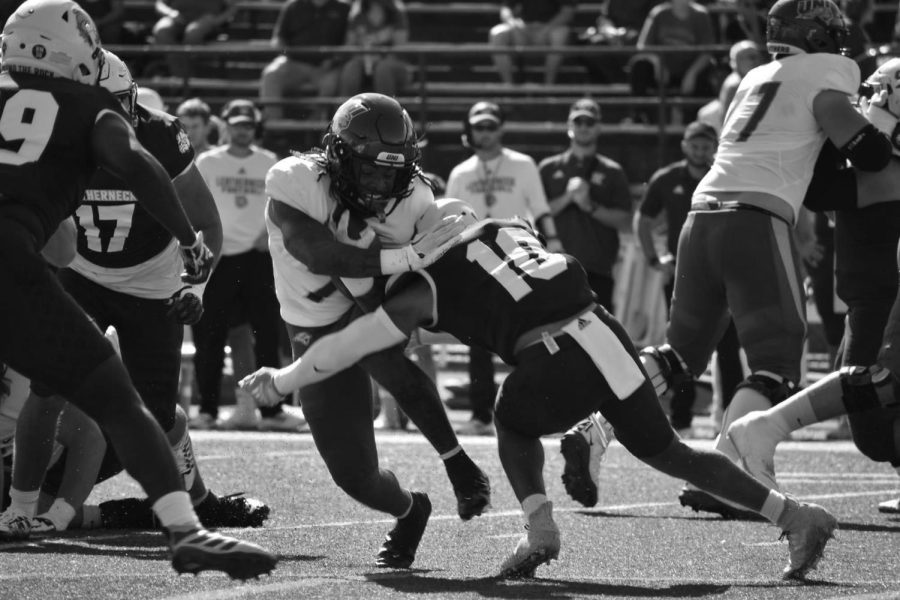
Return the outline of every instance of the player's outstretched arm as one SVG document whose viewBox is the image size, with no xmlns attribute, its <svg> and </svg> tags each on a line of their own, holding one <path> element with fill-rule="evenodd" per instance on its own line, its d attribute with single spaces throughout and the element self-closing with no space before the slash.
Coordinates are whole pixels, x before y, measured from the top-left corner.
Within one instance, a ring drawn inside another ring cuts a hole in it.
<svg viewBox="0 0 900 600">
<path fill-rule="evenodd" d="M 432 311 L 432 296 L 428 284 L 416 276 L 417 281 L 393 296 L 374 312 L 360 317 L 341 330 L 326 336 L 314 342 L 303 356 L 282 369 L 262 368 L 240 381 L 239 386 L 252 395 L 262 405 L 272 405 L 280 402 L 284 395 L 307 385 L 321 381 L 353 365 L 366 356 L 406 342 L 417 327 L 430 324 L 433 320 Z"/>
<path fill-rule="evenodd" d="M 889 163 L 893 148 L 892 141 L 853 108 L 846 94 L 835 90 L 826 90 L 819 93 L 813 101 L 813 111 L 817 121 L 825 133 L 843 155 L 858 169 L 864 171 L 880 171 Z"/>
</svg>

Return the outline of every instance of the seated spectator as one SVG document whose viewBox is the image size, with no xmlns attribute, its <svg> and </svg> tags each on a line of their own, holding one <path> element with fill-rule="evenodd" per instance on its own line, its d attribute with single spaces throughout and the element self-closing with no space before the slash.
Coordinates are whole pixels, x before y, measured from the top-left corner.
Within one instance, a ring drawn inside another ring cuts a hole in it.
<svg viewBox="0 0 900 600">
<path fill-rule="evenodd" d="M 492 46 L 507 48 L 511 47 L 522 48 L 530 46 L 566 46 L 570 37 L 570 24 L 575 12 L 575 0 L 540 0 L 520 1 L 504 0 L 500 13 L 501 23 L 492 28 L 489 35 L 489 42 Z M 508 84 L 513 84 L 516 80 L 513 67 L 514 54 L 494 54 L 493 60 L 502 82 Z M 563 59 L 561 54 L 549 53 L 545 60 L 544 83 L 550 85 L 554 84 Z"/>
<path fill-rule="evenodd" d="M 726 77 L 722 84 L 717 98 L 701 108 L 698 114 L 698 120 L 711 126 L 718 132 L 720 132 L 728 109 L 742 79 L 752 69 L 766 62 L 767 58 L 759 46 L 750 40 L 743 40 L 732 45 L 729 52 L 729 64 L 731 71 Z"/>
<path fill-rule="evenodd" d="M 406 8 L 402 0 L 353 0 L 349 15 L 349 25 L 346 43 L 351 46 L 360 46 L 368 48 L 388 48 L 405 44 L 409 37 L 409 27 Z M 349 59 L 341 71 L 339 90 L 341 96 L 349 97 L 367 91 L 372 91 L 394 97 L 409 84 L 409 76 L 406 63 L 391 53 L 376 53 L 356 56 Z"/>
<path fill-rule="evenodd" d="M 713 83 L 714 61 L 708 52 L 696 53 L 675 53 L 662 55 L 638 53 L 629 61 L 629 76 L 633 94 L 644 97 L 658 90 L 659 86 L 678 89 L 679 94 L 687 96 L 714 96 L 717 88 Z M 699 45 L 713 44 L 715 40 L 712 21 L 706 8 L 689 0 L 670 0 L 654 7 L 645 21 L 637 42 L 638 51 L 650 46 L 669 46 L 675 48 L 689 48 Z"/>
<path fill-rule="evenodd" d="M 165 45 L 183 44 L 188 45 L 198 45 L 204 43 L 218 34 L 233 17 L 236 10 L 236 0 L 156 0 L 155 7 L 156 11 L 161 17 L 154 26 L 153 35 L 156 44 Z M 180 77 L 188 76 L 191 70 L 189 57 L 185 55 L 170 57 L 168 62 L 172 75 Z"/>
<path fill-rule="evenodd" d="M 112 44 L 127 43 L 134 40 L 129 40 L 123 27 L 124 23 L 125 9 L 124 0 L 80 0 L 79 4 L 91 17 L 94 21 L 101 39 L 104 45 Z"/>
<path fill-rule="evenodd" d="M 285 54 L 275 58 L 262 72 L 260 97 L 266 118 L 283 118 L 284 108 L 277 103 L 292 94 L 298 94 L 305 85 L 314 84 L 320 96 L 335 96 L 338 90 L 340 67 L 344 60 L 339 56 Z M 345 44 L 347 34 L 349 5 L 342 0 L 288 0 L 282 7 L 276 22 L 271 43 L 273 47 L 282 50 L 294 46 L 340 46 Z"/>
</svg>

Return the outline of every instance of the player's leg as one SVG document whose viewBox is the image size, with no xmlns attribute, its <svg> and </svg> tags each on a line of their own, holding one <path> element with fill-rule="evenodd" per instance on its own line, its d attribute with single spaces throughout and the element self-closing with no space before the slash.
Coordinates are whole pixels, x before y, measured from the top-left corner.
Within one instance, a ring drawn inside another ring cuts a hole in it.
<svg viewBox="0 0 900 600">
<path fill-rule="evenodd" d="M 405 355 L 399 346 L 366 357 L 359 364 L 396 399 L 398 404 L 440 455 L 456 495 L 458 515 L 465 521 L 479 515 L 490 505 L 490 484 L 487 477 L 462 448 L 451 426 L 435 383 L 414 363 Z"/>
<path fill-rule="evenodd" d="M 372 389 L 368 374 L 360 366 L 356 365 L 321 382 L 304 387 L 300 392 L 301 405 L 315 444 L 335 483 L 351 497 L 371 508 L 398 517 L 395 527 L 389 532 L 376 560 L 378 566 L 406 568 L 412 563 L 431 511 L 431 504 L 426 494 L 402 488 L 395 475 L 389 470 L 379 468 L 372 421 Z M 301 357 L 315 340 L 343 326 L 343 320 L 329 326 L 316 328 L 303 328 L 287 325 L 294 359 Z"/>
<path fill-rule="evenodd" d="M 174 567 L 178 570 L 222 569 L 237 577 L 246 577 L 271 570 L 277 561 L 275 557 L 257 546 L 229 539 L 232 543 L 209 545 L 218 536 L 202 530 L 185 493 L 163 432 L 147 410 L 131 384 L 124 366 L 111 345 L 65 292 L 37 253 L 32 238 L 18 225 L 5 219 L 0 224 L 0 285 L 5 291 L 0 297 L 0 327 L 4 332 L 0 345 L 0 360 L 34 380 L 41 381 L 64 396 L 94 419 L 106 432 L 130 473 L 146 490 L 162 523 L 170 532 Z"/>
</svg>

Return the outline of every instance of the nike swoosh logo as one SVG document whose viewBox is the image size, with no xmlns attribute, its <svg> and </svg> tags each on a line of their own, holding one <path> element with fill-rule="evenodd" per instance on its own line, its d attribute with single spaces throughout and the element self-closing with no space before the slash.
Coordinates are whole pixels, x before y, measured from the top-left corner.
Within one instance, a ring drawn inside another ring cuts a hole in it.
<svg viewBox="0 0 900 600">
<path fill-rule="evenodd" d="M 315 373 L 319 374 L 323 374 L 328 372 L 329 371 L 319 369 L 316 365 L 313 365 L 312 368 Z"/>
</svg>

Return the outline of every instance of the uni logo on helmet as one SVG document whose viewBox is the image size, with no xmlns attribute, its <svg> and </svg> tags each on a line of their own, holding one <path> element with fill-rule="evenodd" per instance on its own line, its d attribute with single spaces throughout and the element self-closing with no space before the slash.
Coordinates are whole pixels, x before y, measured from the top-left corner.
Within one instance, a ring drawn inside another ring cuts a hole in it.
<svg viewBox="0 0 900 600">
<path fill-rule="evenodd" d="M 405 164 L 405 160 L 402 154 L 384 152 L 383 151 L 378 153 L 375 159 L 376 164 L 391 166 L 397 165 L 401 166 Z"/>
</svg>

